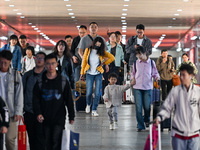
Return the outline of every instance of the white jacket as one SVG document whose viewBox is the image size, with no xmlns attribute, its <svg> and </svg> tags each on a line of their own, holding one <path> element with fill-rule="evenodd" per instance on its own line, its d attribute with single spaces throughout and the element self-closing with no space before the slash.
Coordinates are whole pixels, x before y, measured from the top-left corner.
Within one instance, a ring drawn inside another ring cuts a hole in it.
<svg viewBox="0 0 200 150">
<path fill-rule="evenodd" d="M 185 87 L 186 86 L 180 85 L 173 88 L 172 89 L 169 94 L 162 106 L 160 111 L 158 114 L 159 119 L 164 120 L 170 117 L 172 111 L 174 108 L 174 117 L 172 123 L 172 131 L 171 133 L 173 137 L 176 133 L 183 136 L 192 136 L 199 133 L 200 127 L 200 89 L 198 86 L 191 84 L 188 93 Z"/>
<path fill-rule="evenodd" d="M 123 92 L 129 89 L 130 87 L 130 85 L 129 84 L 125 85 L 119 85 L 113 84 L 115 85 L 107 85 L 105 88 L 103 98 L 106 105 L 106 108 L 110 108 L 112 106 L 110 105 L 117 106 L 121 106 L 122 102 L 123 94 Z M 105 102 L 106 97 L 108 100 L 108 102 Z"/>
</svg>

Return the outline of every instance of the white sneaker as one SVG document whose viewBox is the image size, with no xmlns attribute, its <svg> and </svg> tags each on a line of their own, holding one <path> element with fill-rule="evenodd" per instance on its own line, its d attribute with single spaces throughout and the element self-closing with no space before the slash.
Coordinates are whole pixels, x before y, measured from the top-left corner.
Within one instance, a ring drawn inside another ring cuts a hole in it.
<svg viewBox="0 0 200 150">
<path fill-rule="evenodd" d="M 118 128 L 118 124 L 119 123 L 115 122 L 114 123 L 113 129 L 117 129 Z"/>
<path fill-rule="evenodd" d="M 113 123 L 111 123 L 110 126 L 110 130 L 113 130 L 114 128 Z"/>
<path fill-rule="evenodd" d="M 87 113 L 90 113 L 90 105 L 87 105 L 85 109 L 86 114 Z"/>
<path fill-rule="evenodd" d="M 98 111 L 92 111 L 92 116 L 97 117 L 100 115 L 96 112 Z"/>
</svg>

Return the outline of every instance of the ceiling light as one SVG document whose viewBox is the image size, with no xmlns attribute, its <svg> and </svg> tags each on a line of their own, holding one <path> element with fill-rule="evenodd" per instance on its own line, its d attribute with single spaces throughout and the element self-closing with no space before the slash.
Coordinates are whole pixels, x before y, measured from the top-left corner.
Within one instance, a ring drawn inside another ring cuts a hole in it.
<svg viewBox="0 0 200 150">
<path fill-rule="evenodd" d="M 123 0 L 126 2 L 131 1 L 129 0 Z"/>
<path fill-rule="evenodd" d="M 123 28 L 127 28 L 127 26 L 122 26 Z"/>
<path fill-rule="evenodd" d="M 37 32 L 42 32 L 39 30 L 37 30 Z"/>
<path fill-rule="evenodd" d="M 37 26 L 32 26 L 32 28 L 35 28 Z"/>
<path fill-rule="evenodd" d="M 176 20 L 176 18 L 171 18 L 174 20 Z"/>
<path fill-rule="evenodd" d="M 126 32 L 126 30 L 122 30 L 122 32 Z"/>
<path fill-rule="evenodd" d="M 172 26 L 168 26 L 168 28 L 172 28 Z"/>
<path fill-rule="evenodd" d="M 124 5 L 124 7 L 128 7 L 130 5 Z"/>
<path fill-rule="evenodd" d="M 122 9 L 123 11 L 127 11 L 129 9 Z"/>
<path fill-rule="evenodd" d="M 197 38 L 197 36 L 194 36 L 190 39 L 192 40 L 196 40 Z"/>
<path fill-rule="evenodd" d="M 66 1 L 70 1 L 68 0 L 63 0 Z"/>
<path fill-rule="evenodd" d="M 127 28 L 126 27 L 122 27 L 122 30 L 126 30 Z"/>
<path fill-rule="evenodd" d="M 9 0 L 3 0 L 6 1 L 11 1 Z"/>
<path fill-rule="evenodd" d="M 126 37 L 127 36 L 123 34 L 122 37 Z"/>
<path fill-rule="evenodd" d="M 22 15 L 22 13 L 17 13 L 17 15 Z"/>
<path fill-rule="evenodd" d="M 184 2 L 188 2 L 190 0 L 183 0 Z"/>
<path fill-rule="evenodd" d="M 13 11 L 18 11 L 18 9 L 13 9 Z"/>
<path fill-rule="evenodd" d="M 179 14 L 174 14 L 174 16 L 179 16 Z"/>
<path fill-rule="evenodd" d="M 66 5 L 67 7 L 71 7 L 71 5 Z"/>
<path fill-rule="evenodd" d="M 121 19 L 126 19 L 126 17 L 121 17 Z"/>
<path fill-rule="evenodd" d="M 180 48 L 177 48 L 176 51 L 179 52 L 183 49 Z"/>
<path fill-rule="evenodd" d="M 70 17 L 73 18 L 75 18 L 75 16 Z"/>
<path fill-rule="evenodd" d="M 121 20 L 121 22 L 126 22 L 126 20 Z"/>
<path fill-rule="evenodd" d="M 81 27 L 79 26 L 75 26 L 79 29 Z"/>
<path fill-rule="evenodd" d="M 74 13 L 69 13 L 69 15 L 74 15 Z"/>
<path fill-rule="evenodd" d="M 28 23 L 28 25 L 32 25 L 32 23 Z"/>
<path fill-rule="evenodd" d="M 167 34 L 162 34 L 163 37 L 167 36 L 165 35 Z"/>
<path fill-rule="evenodd" d="M 176 10 L 180 12 L 183 10 L 181 9 Z"/>
<path fill-rule="evenodd" d="M 24 16 L 19 17 L 23 19 L 26 17 Z"/>
<path fill-rule="evenodd" d="M 126 13 L 122 13 L 123 16 L 126 16 L 128 14 Z"/>
<path fill-rule="evenodd" d="M 34 28 L 34 30 L 38 30 L 38 28 Z"/>
<path fill-rule="evenodd" d="M 41 35 L 45 34 L 41 32 L 40 35 Z"/>
<path fill-rule="evenodd" d="M 124 22 L 121 24 L 125 25 L 128 23 Z"/>
<path fill-rule="evenodd" d="M 68 11 L 72 11 L 74 9 L 67 9 Z"/>
<path fill-rule="evenodd" d="M 46 37 L 46 35 L 44 34 L 41 35 L 44 37 Z"/>
<path fill-rule="evenodd" d="M 9 5 L 9 7 L 14 7 L 14 5 Z"/>
<path fill-rule="evenodd" d="M 0 38 L 2 40 L 8 40 L 8 37 L 2 36 Z"/>
<path fill-rule="evenodd" d="M 190 51 L 190 48 L 186 48 L 184 49 L 182 50 L 184 51 Z"/>
</svg>

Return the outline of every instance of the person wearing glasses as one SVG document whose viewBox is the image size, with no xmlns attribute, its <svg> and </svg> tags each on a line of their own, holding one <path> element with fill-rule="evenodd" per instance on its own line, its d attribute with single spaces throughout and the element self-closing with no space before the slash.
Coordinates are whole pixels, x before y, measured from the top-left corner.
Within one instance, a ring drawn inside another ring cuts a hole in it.
<svg viewBox="0 0 200 150">
<path fill-rule="evenodd" d="M 38 52 L 36 55 L 35 61 L 36 65 L 33 69 L 25 73 L 22 79 L 23 83 L 24 93 L 24 119 L 28 135 L 29 139 L 30 150 L 36 150 L 34 149 L 41 150 L 45 150 L 44 143 L 44 138 L 43 134 L 42 125 L 39 123 L 38 122 L 33 112 L 32 100 L 33 96 L 33 89 L 36 82 L 40 77 L 41 79 L 42 74 L 45 70 L 45 65 L 44 60 L 46 56 L 47 55 L 43 52 Z"/>
</svg>

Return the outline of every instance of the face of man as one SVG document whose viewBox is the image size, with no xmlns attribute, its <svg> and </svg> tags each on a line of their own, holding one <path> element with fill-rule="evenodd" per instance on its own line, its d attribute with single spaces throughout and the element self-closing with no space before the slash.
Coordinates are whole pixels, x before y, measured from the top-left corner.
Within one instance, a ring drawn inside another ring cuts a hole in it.
<svg viewBox="0 0 200 150">
<path fill-rule="evenodd" d="M 182 56 L 184 57 L 182 57 L 184 62 L 186 62 L 190 59 L 185 55 Z"/>
<path fill-rule="evenodd" d="M 17 43 L 17 39 L 11 39 L 10 41 L 10 45 L 13 46 L 15 46 Z"/>
<path fill-rule="evenodd" d="M 180 72 L 180 78 L 181 82 L 183 85 L 187 85 L 191 83 L 191 78 L 192 80 L 193 75 L 191 75 L 185 70 L 181 71 Z"/>
<path fill-rule="evenodd" d="M 79 35 L 81 38 L 87 35 L 87 30 L 84 28 L 80 28 L 79 31 Z"/>
<path fill-rule="evenodd" d="M 117 43 L 121 42 L 122 38 L 122 35 L 117 35 L 116 40 Z"/>
<path fill-rule="evenodd" d="M 166 51 L 162 52 L 161 56 L 164 58 L 167 58 L 168 54 L 168 53 L 169 52 Z"/>
<path fill-rule="evenodd" d="M 55 58 L 51 58 L 53 59 L 47 59 L 45 63 L 45 66 L 48 73 L 55 73 L 56 71 L 57 66 L 58 64 Z"/>
<path fill-rule="evenodd" d="M 44 67 L 44 63 L 45 65 L 44 60 L 45 56 L 42 54 L 37 54 L 35 59 L 36 65 L 36 67 Z"/>
<path fill-rule="evenodd" d="M 71 47 L 73 39 L 70 37 L 68 38 L 65 39 L 65 40 L 69 48 L 70 47 Z"/>
<path fill-rule="evenodd" d="M 19 44 L 20 42 L 21 47 L 26 47 L 27 43 L 27 39 L 19 39 Z"/>
<path fill-rule="evenodd" d="M 98 26 L 95 24 L 91 24 L 89 27 L 89 29 L 90 33 L 95 34 L 98 32 Z"/>
<path fill-rule="evenodd" d="M 0 58 L 0 69 L 2 72 L 6 72 L 10 69 L 9 68 L 11 61 L 4 58 Z"/>
<path fill-rule="evenodd" d="M 144 34 L 144 30 L 142 29 L 138 29 L 136 30 L 138 38 L 143 38 Z"/>
</svg>

